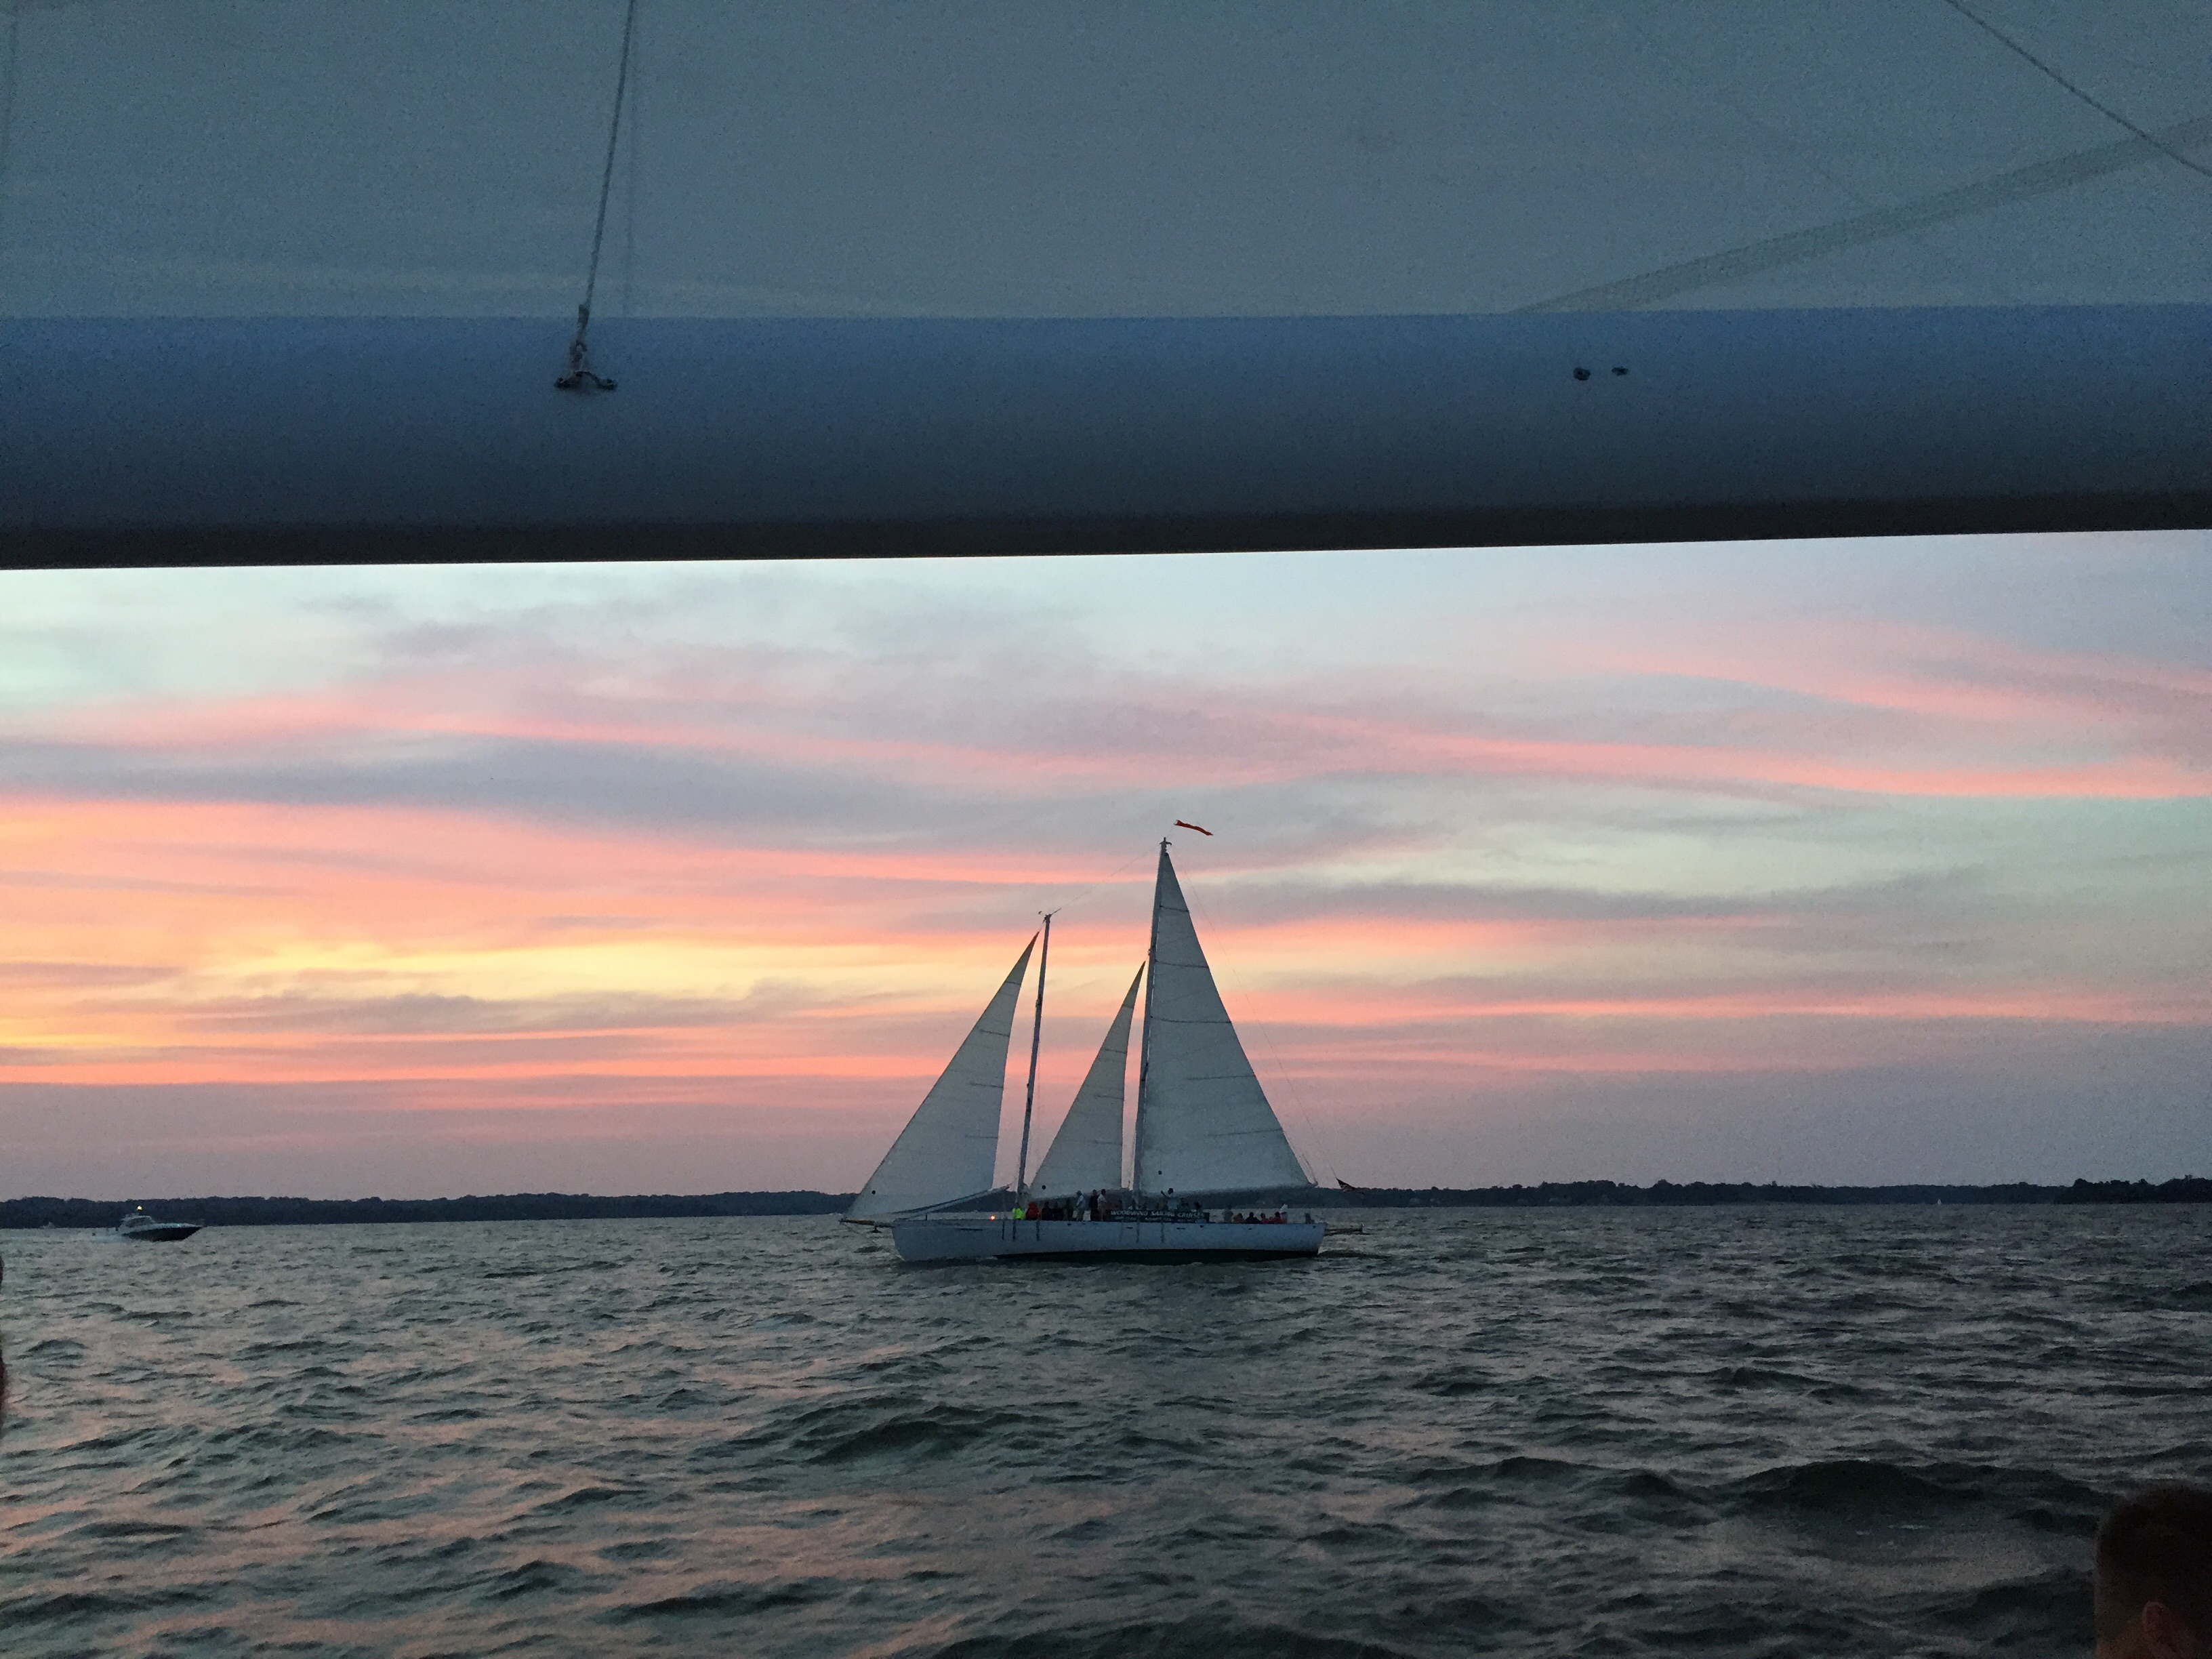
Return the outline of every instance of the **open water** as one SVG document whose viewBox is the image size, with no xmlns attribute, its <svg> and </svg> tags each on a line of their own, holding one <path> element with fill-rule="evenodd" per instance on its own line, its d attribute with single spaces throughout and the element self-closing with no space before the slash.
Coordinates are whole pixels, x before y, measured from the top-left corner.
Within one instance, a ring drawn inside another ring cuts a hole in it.
<svg viewBox="0 0 2212 1659">
<path fill-rule="evenodd" d="M 1036 1659 L 1323 1656 L 2087 1653 L 2088 1540 L 2108 1498 L 2138 1482 L 2212 1474 L 2212 1211 L 2148 1207 L 1384 1212 L 1310 1263 L 903 1267 L 869 1237 L 817 1218 L 228 1230 L 157 1247 L 60 1231 L 8 1235 L 0 1310 L 14 1392 L 0 1454 L 0 1648 L 9 1655 L 994 1655 Z"/>
</svg>

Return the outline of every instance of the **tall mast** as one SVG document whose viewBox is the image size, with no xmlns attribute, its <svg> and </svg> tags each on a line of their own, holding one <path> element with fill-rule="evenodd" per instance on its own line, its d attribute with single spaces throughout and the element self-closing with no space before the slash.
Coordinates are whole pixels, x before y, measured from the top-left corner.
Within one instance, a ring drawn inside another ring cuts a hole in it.
<svg viewBox="0 0 2212 1659">
<path fill-rule="evenodd" d="M 1145 1004 L 1141 1035 L 1138 1096 L 1133 1134 L 1135 1151 L 1133 1160 L 1132 1185 L 1137 1191 L 1142 1192 L 1142 1168 L 1152 1047 L 1152 1007 L 1157 985 L 1156 957 L 1158 943 L 1159 908 L 1159 885 L 1156 877 L 1155 898 L 1152 909 L 1145 977 Z M 1170 842 L 1164 837 L 1160 842 L 1162 861 L 1165 862 Z"/>
<path fill-rule="evenodd" d="M 1049 928 L 1053 913 L 1045 913 L 1033 1018 L 1032 1048 L 1030 1061 L 1014 1198 L 1018 1206 L 1022 1201 L 1026 1182 L 1026 1163 L 1030 1137 L 1034 1098 L 1041 1040 L 1042 1013 L 1046 969 L 1048 961 Z"/>
</svg>

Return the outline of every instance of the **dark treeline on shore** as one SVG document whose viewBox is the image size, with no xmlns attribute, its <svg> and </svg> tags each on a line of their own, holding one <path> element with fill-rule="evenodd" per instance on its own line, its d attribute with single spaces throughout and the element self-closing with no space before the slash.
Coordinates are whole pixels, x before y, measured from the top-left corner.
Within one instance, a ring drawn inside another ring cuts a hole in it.
<svg viewBox="0 0 2212 1659">
<path fill-rule="evenodd" d="M 854 1195 L 802 1191 L 612 1196 L 550 1193 L 503 1194 L 428 1200 L 320 1200 L 285 1197 L 183 1197 L 143 1200 L 149 1212 L 161 1218 L 198 1222 L 206 1225 L 264 1225 L 802 1215 L 841 1212 Z M 0 1228 L 112 1227 L 130 1205 L 119 1200 L 27 1197 L 0 1201 Z"/>
<path fill-rule="evenodd" d="M 1376 1189 L 1337 1194 L 1337 1201 L 1370 1207 L 1431 1206 L 1500 1207 L 1592 1206 L 1689 1207 L 1756 1204 L 1856 1205 L 1931 1205 L 2170 1203 L 2212 1203 L 2212 1179 L 2189 1176 L 2153 1184 L 2145 1181 L 2093 1182 L 2080 1179 L 2065 1187 L 2018 1182 L 1982 1186 L 1933 1184 L 1838 1186 L 1657 1182 L 1645 1188 L 1600 1180 L 1470 1189 Z"/>
<path fill-rule="evenodd" d="M 2212 1203 L 2212 1179 L 2190 1176 L 2154 1184 L 2140 1180 L 2045 1186 L 2021 1182 L 1987 1186 L 1923 1184 L 1856 1187 L 1658 1182 L 1645 1188 L 1596 1181 L 1478 1188 L 1382 1188 L 1282 1194 L 1282 1200 L 1312 1207 L 1693 1207 L 1767 1204 L 1844 1205 Z M 817 1215 L 840 1213 L 854 1195 L 803 1191 L 611 1196 L 546 1193 L 404 1200 L 241 1197 L 173 1198 L 144 1201 L 158 1217 L 212 1226 Z M 111 1228 L 129 1206 L 125 1200 L 27 1197 L 0 1201 L 0 1228 Z"/>
</svg>

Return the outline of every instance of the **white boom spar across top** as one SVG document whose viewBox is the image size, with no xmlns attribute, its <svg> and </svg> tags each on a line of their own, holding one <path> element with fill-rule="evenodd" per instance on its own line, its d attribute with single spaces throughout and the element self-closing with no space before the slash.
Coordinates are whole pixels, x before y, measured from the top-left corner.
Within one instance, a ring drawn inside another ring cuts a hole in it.
<svg viewBox="0 0 2212 1659">
<path fill-rule="evenodd" d="M 1036 940 L 1034 936 L 968 1036 L 848 1211 L 848 1220 L 878 1220 L 982 1193 L 991 1188 L 1003 1103 L 1004 1077 L 1017 1000 Z"/>
<path fill-rule="evenodd" d="M 1040 1198 L 1064 1197 L 1087 1191 L 1118 1189 L 1122 1179 L 1125 1078 L 1129 1036 L 1137 993 L 1145 971 L 1139 968 L 1090 1069 L 1030 1185 L 1030 1193 Z"/>
<path fill-rule="evenodd" d="M 1134 1186 L 1140 1194 L 1228 1192 L 1310 1184 L 1310 1176 L 1296 1156 L 1258 1080 L 1225 1011 L 1163 841 L 1157 878 L 1136 1119 Z"/>
</svg>

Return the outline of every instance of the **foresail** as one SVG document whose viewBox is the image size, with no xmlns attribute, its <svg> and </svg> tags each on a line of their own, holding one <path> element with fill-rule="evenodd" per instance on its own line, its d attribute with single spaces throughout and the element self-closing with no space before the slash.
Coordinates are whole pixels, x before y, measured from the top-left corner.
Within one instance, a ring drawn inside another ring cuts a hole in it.
<svg viewBox="0 0 2212 1659">
<path fill-rule="evenodd" d="M 847 1212 L 853 1220 L 876 1220 L 983 1192 L 992 1185 L 1003 1101 L 1004 1075 L 1016 1004 L 1035 942 L 1034 938 Z"/>
<path fill-rule="evenodd" d="M 1097 1189 L 1114 1189 L 1121 1185 L 1125 1081 L 1129 1035 L 1138 989 L 1144 973 L 1140 968 L 1031 1184 L 1030 1191 L 1038 1197 L 1060 1197 Z"/>
<path fill-rule="evenodd" d="M 1151 977 L 1146 991 L 1146 1045 L 1137 1116 L 1135 1185 L 1146 1193 L 1231 1191 L 1306 1184 L 1309 1180 L 1264 1093 L 1224 1006 L 1164 845 L 1156 888 Z"/>
</svg>

